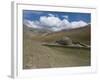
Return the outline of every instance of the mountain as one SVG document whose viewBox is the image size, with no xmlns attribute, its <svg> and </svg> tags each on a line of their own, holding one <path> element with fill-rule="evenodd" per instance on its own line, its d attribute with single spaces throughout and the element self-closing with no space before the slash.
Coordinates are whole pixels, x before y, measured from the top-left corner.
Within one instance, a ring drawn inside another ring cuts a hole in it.
<svg viewBox="0 0 100 80">
<path fill-rule="evenodd" d="M 68 37 L 72 39 L 74 41 L 80 41 L 85 43 L 90 44 L 91 32 L 91 24 L 85 25 L 87 26 L 82 26 L 81 28 L 81 26 L 77 28 L 68 29 L 64 29 L 59 31 L 52 31 L 48 29 L 44 29 L 43 27 L 43 29 L 39 28 L 35 28 L 27 26 L 28 25 L 23 24 L 23 28 L 24 34 L 26 34 L 29 38 L 29 35 L 32 39 L 33 37 L 33 40 L 38 40 L 39 38 L 39 41 L 48 42 L 53 42 L 60 39 L 64 37 Z"/>
<path fill-rule="evenodd" d="M 23 28 L 24 32 L 27 31 L 35 33 L 47 33 L 52 31 L 45 29 L 35 28 L 29 27 L 25 25 L 23 25 Z"/>
<path fill-rule="evenodd" d="M 67 36 L 68 37 L 72 39 L 74 41 L 78 41 L 83 42 L 87 44 L 90 44 L 91 34 L 91 24 L 88 25 L 83 27 L 82 27 L 74 29 L 64 30 L 56 32 L 50 33 L 46 36 L 44 37 L 44 41 L 51 42 L 51 41 L 55 41 Z"/>
</svg>

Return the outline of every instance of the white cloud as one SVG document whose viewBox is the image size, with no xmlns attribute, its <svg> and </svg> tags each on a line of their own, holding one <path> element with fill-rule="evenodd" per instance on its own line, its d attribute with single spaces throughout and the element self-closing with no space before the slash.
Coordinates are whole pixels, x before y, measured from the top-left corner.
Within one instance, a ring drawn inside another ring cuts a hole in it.
<svg viewBox="0 0 100 80">
<path fill-rule="evenodd" d="M 54 15 L 50 13 L 49 15 L 48 13 L 49 16 L 54 17 L 56 15 Z"/>
<path fill-rule="evenodd" d="M 68 16 L 62 16 L 66 19 L 68 19 L 70 17 Z"/>
<path fill-rule="evenodd" d="M 65 19 L 61 20 L 59 24 L 58 25 L 58 26 L 51 28 L 55 31 L 59 31 L 65 29 L 70 29 L 71 27 L 71 25 L 69 21 Z"/>
<path fill-rule="evenodd" d="M 43 25 L 51 27 L 57 26 L 60 22 L 61 20 L 57 17 L 51 16 L 47 17 L 45 16 L 41 16 L 40 19 L 40 23 Z"/>
<path fill-rule="evenodd" d="M 87 23 L 83 21 L 82 20 L 78 21 L 69 22 L 68 19 L 64 19 L 62 20 L 58 17 L 57 17 L 52 14 L 47 14 L 50 16 L 41 16 L 39 20 L 40 21 L 32 21 L 26 20 L 26 22 L 24 22 L 27 26 L 35 28 L 44 29 L 42 28 L 47 29 L 54 31 L 59 31 L 65 29 L 69 29 L 82 27 L 87 25 Z M 66 17 L 67 17 L 67 16 L 66 15 Z"/>
<path fill-rule="evenodd" d="M 79 21 L 75 21 L 71 22 L 72 28 L 74 28 L 83 27 L 87 25 L 88 23 L 85 22 L 81 20 Z"/>
<path fill-rule="evenodd" d="M 40 24 L 51 28 L 53 31 L 58 31 L 64 29 L 70 29 L 71 27 L 71 23 L 66 19 L 61 20 L 60 18 L 53 15 L 49 14 L 51 16 L 46 17 L 48 16 L 41 16 L 40 19 Z"/>
<path fill-rule="evenodd" d="M 38 22 L 36 20 L 36 22 L 28 20 L 24 20 L 24 25 L 29 26 L 27 27 L 37 28 L 41 28 L 41 26 L 37 25 Z"/>
<path fill-rule="evenodd" d="M 27 27 L 32 27 L 32 21 L 28 20 L 24 20 L 24 25 L 29 26 Z"/>
</svg>

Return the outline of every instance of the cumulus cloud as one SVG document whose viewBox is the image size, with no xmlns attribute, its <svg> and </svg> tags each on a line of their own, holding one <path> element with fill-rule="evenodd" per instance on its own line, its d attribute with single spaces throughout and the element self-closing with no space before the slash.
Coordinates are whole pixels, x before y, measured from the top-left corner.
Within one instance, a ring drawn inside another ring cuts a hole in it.
<svg viewBox="0 0 100 80">
<path fill-rule="evenodd" d="M 65 19 L 61 20 L 59 24 L 55 27 L 53 27 L 51 28 L 55 31 L 59 31 L 65 29 L 70 29 L 71 27 L 71 25 L 69 21 Z"/>
<path fill-rule="evenodd" d="M 32 21 L 26 20 L 25 24 L 30 27 L 37 28 L 39 28 L 44 29 L 42 28 L 47 29 L 54 31 L 59 31 L 65 29 L 69 29 L 82 27 L 87 25 L 87 23 L 83 21 L 82 20 L 78 21 L 69 22 L 68 20 L 68 16 L 64 16 L 62 17 L 66 17 L 62 20 L 58 17 L 52 14 L 48 14 L 48 16 L 40 16 L 40 19 L 37 21 Z"/>
<path fill-rule="evenodd" d="M 47 16 L 43 16 L 41 17 L 40 18 L 40 22 L 41 24 L 46 26 L 53 27 L 58 26 L 58 24 L 62 21 L 57 17 L 52 16 L 46 17 Z"/>
<path fill-rule="evenodd" d="M 72 28 L 74 28 L 83 27 L 87 25 L 87 23 L 81 20 L 79 21 L 75 21 L 71 22 Z"/>
<path fill-rule="evenodd" d="M 27 27 L 37 28 L 41 28 L 41 26 L 39 26 L 37 21 L 24 20 L 24 25 L 29 26 Z"/>
</svg>

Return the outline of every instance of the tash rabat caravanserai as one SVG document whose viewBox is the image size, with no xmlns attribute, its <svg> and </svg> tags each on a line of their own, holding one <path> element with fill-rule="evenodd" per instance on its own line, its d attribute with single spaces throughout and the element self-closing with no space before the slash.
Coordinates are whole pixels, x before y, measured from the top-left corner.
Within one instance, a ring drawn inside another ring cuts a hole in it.
<svg viewBox="0 0 100 80">
<path fill-rule="evenodd" d="M 91 25 L 91 14 L 89 13 L 85 13 L 67 12 L 63 12 L 45 11 L 41 11 L 27 10 L 23 10 L 23 69 L 29 69 L 48 68 L 52 68 L 73 67 L 77 67 L 90 66 L 91 64 Z"/>
</svg>

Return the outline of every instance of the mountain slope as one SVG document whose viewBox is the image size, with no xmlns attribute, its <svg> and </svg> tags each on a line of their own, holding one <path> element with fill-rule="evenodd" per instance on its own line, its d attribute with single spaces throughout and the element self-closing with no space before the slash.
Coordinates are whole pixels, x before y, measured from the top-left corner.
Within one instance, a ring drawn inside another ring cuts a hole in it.
<svg viewBox="0 0 100 80">
<path fill-rule="evenodd" d="M 83 42 L 89 44 L 90 44 L 91 33 L 90 29 L 91 31 L 91 26 L 90 28 L 91 25 L 90 24 L 84 27 L 73 29 L 69 30 L 65 30 L 57 32 L 52 33 L 45 36 L 43 40 L 43 41 L 50 42 L 55 41 L 62 38 L 67 36 L 68 37 L 72 39 L 74 41 L 78 41 Z"/>
<path fill-rule="evenodd" d="M 48 32 L 42 33 L 38 31 L 40 30 L 36 30 L 32 28 L 25 26 L 24 25 L 23 38 L 23 69 L 28 69 L 45 68 L 49 68 L 66 67 L 71 67 L 86 66 L 90 66 L 91 62 L 90 60 L 91 60 L 90 50 L 89 49 L 85 49 L 79 48 L 81 49 L 75 48 L 74 49 L 72 48 L 54 47 L 45 46 L 41 45 L 42 43 L 43 42 L 52 42 L 67 36 L 71 38 L 74 42 L 76 40 L 79 41 L 83 42 L 81 41 L 87 42 L 85 41 L 90 41 L 90 28 L 91 27 L 87 26 L 83 28 L 79 28 L 71 30 L 63 30 L 63 31 L 47 33 Z"/>
</svg>

